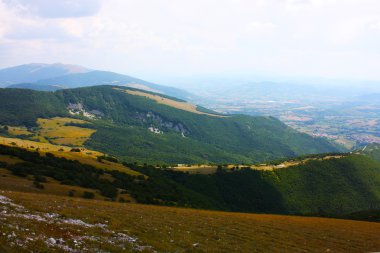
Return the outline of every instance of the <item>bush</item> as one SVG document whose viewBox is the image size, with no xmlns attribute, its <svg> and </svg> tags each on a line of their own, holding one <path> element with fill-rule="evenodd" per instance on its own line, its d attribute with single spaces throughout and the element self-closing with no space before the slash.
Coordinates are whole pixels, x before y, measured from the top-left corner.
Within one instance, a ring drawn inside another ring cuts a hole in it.
<svg viewBox="0 0 380 253">
<path fill-rule="evenodd" d="M 44 185 L 41 183 L 37 181 L 34 181 L 33 184 L 36 188 L 40 189 L 44 189 Z"/>
<path fill-rule="evenodd" d="M 52 158 L 55 157 L 54 154 L 48 152 L 47 154 L 46 152 L 46 157 Z"/>
<path fill-rule="evenodd" d="M 93 199 L 95 196 L 96 195 L 92 192 L 84 191 L 82 197 L 88 199 Z"/>
<path fill-rule="evenodd" d="M 105 155 L 97 157 L 97 159 L 100 163 L 101 162 L 104 160 L 111 161 L 109 162 L 119 163 L 119 161 L 116 157 L 108 156 L 103 156 Z"/>
<path fill-rule="evenodd" d="M 46 177 L 40 175 L 36 175 L 35 174 L 34 179 L 35 182 L 46 183 L 47 181 Z"/>
<path fill-rule="evenodd" d="M 76 190 L 75 192 L 75 190 L 71 190 L 69 191 L 68 192 L 68 196 L 70 197 L 74 197 L 75 195 Z"/>
</svg>

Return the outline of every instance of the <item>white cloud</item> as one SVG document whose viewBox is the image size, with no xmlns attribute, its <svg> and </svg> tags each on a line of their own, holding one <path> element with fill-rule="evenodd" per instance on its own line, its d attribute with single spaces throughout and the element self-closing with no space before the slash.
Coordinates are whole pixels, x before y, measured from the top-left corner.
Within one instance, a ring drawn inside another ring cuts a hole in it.
<svg viewBox="0 0 380 253">
<path fill-rule="evenodd" d="M 0 67 L 27 62 L 39 61 L 52 62 L 60 61 L 86 65 L 93 68 L 104 68 L 127 73 L 167 73 L 165 74 L 235 71 L 248 72 L 257 70 L 290 74 L 316 75 L 359 76 L 363 78 L 380 78 L 380 73 L 368 69 L 365 62 L 380 65 L 379 49 L 380 39 L 379 0 L 195 0 L 191 1 L 145 0 L 99 0 L 62 0 L 59 9 L 51 0 L 0 0 L 0 50 L 2 58 Z M 358 58 L 362 64 L 357 64 Z"/>
<path fill-rule="evenodd" d="M 274 24 L 270 22 L 253 22 L 248 25 L 248 32 L 256 33 L 260 34 L 264 33 L 269 33 L 274 32 L 277 26 Z"/>
<path fill-rule="evenodd" d="M 99 10 L 101 1 L 99 0 L 60 0 L 56 1 L 48 0 L 5 0 L 3 1 L 11 7 L 19 9 L 24 14 L 36 15 L 41 17 L 48 18 L 58 18 L 77 17 L 90 16 L 95 14 Z"/>
<path fill-rule="evenodd" d="M 368 23 L 368 27 L 372 30 L 376 32 L 379 32 L 380 30 L 380 17 L 376 17 L 378 18 L 374 18 L 372 21 Z"/>
</svg>

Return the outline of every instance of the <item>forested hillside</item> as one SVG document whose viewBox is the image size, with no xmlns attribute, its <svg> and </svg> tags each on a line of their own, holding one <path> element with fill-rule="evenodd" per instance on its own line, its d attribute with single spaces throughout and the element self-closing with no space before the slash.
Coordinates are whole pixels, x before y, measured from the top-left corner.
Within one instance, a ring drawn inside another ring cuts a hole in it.
<svg viewBox="0 0 380 253">
<path fill-rule="evenodd" d="M 103 170 L 63 158 L 58 158 L 51 154 L 41 155 L 36 152 L 30 152 L 22 149 L 0 145 L 0 168 L 5 168 L 20 177 L 33 176 L 36 186 L 43 186 L 47 178 L 51 178 L 65 185 L 77 186 L 97 190 L 104 198 L 120 201 L 122 192 L 129 193 L 138 203 L 191 207 L 198 208 L 245 212 L 295 214 L 325 216 L 336 216 L 345 215 L 360 211 L 380 210 L 380 163 L 362 155 L 351 155 L 341 158 L 306 162 L 305 164 L 271 171 L 262 171 L 249 169 L 231 170 L 220 167 L 216 173 L 207 175 L 183 173 L 147 165 L 141 166 L 131 163 L 125 163 L 126 166 L 144 175 L 131 175 L 121 171 Z M 18 160 L 13 159 L 9 158 L 15 156 Z"/>
<path fill-rule="evenodd" d="M 202 114 L 203 109 L 199 109 L 199 113 L 195 113 L 161 103 L 143 96 L 134 95 L 112 86 L 98 86 L 85 88 L 70 89 L 53 92 L 40 92 L 16 89 L 6 89 L 0 90 L 0 125 L 24 125 L 30 127 L 35 127 L 38 118 L 47 118 L 55 116 L 68 116 L 71 110 L 71 117 L 85 118 L 91 121 L 96 131 L 85 144 L 86 147 L 104 152 L 118 157 L 127 161 L 139 161 L 153 164 L 191 163 L 256 163 L 281 158 L 313 153 L 334 152 L 340 150 L 337 146 L 322 138 L 317 138 L 297 132 L 273 117 L 254 117 L 243 115 L 222 116 L 208 111 Z M 159 95 L 172 101 L 183 101 L 176 99 Z M 131 88 L 125 88 L 124 90 L 136 90 Z"/>
</svg>

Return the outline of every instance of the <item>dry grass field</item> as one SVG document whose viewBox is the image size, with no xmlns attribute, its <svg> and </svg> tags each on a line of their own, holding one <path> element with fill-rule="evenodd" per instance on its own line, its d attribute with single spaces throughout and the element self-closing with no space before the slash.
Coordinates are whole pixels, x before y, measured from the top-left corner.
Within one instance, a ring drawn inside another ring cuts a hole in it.
<svg viewBox="0 0 380 253">
<path fill-rule="evenodd" d="M 0 185 L 2 190 L 22 192 L 29 193 L 46 194 L 48 193 L 52 195 L 64 196 L 68 196 L 68 192 L 72 191 L 73 196 L 80 197 L 82 196 L 84 191 L 91 192 L 95 194 L 94 198 L 102 200 L 105 198 L 100 195 L 97 191 L 76 186 L 63 185 L 56 181 L 50 178 L 48 178 L 46 183 L 43 183 L 45 189 L 40 189 L 36 188 L 33 184 L 33 177 L 27 177 L 25 178 L 13 175 L 10 171 L 0 168 Z M 125 199 L 131 199 L 130 197 L 128 198 Z"/>
<path fill-rule="evenodd" d="M 8 138 L 0 136 L 0 144 L 8 146 L 20 147 L 30 151 L 37 151 L 43 155 L 49 152 L 53 154 L 57 157 L 62 157 L 71 160 L 76 160 L 82 163 L 86 164 L 91 165 L 97 168 L 107 170 L 118 170 L 126 173 L 132 175 L 141 175 L 141 173 L 137 172 L 126 167 L 121 164 L 108 161 L 104 160 L 100 163 L 97 159 L 98 155 L 99 156 L 105 155 L 97 151 L 90 150 L 82 147 L 80 148 L 80 152 L 71 152 L 72 148 L 70 147 L 60 145 L 56 145 L 48 143 L 37 142 L 33 141 L 20 139 L 16 138 Z"/>
<path fill-rule="evenodd" d="M 36 217 L 46 217 L 46 213 L 56 217 L 54 222 L 49 223 L 48 219 L 40 220 L 26 217 L 20 214 L 18 220 L 12 220 L 12 216 L 8 215 L 0 225 L 3 231 L 0 235 L 0 245 L 11 252 L 9 248 L 11 242 L 16 242 L 13 238 L 8 224 L 20 228 L 14 233 L 21 238 L 34 238 L 32 242 L 21 243 L 22 247 L 13 246 L 15 252 L 29 251 L 33 246 L 35 251 L 44 252 L 67 245 L 82 252 L 84 246 L 91 252 L 97 252 L 101 249 L 113 252 L 132 252 L 140 250 L 144 252 L 277 252 L 374 252 L 380 250 L 380 223 L 375 223 L 345 220 L 277 215 L 233 213 L 164 207 L 122 203 L 29 193 L 0 191 L 0 195 L 10 198 L 10 200 L 3 200 L 3 208 L 11 201 L 27 210 Z M 47 238 L 63 238 L 65 243 L 49 245 Z M 120 234 L 134 239 L 110 244 Z M 80 221 L 88 226 L 72 226 L 73 220 Z M 107 229 L 94 228 L 92 224 L 103 224 Z M 40 237 L 32 236 L 37 230 Z"/>
<path fill-rule="evenodd" d="M 91 136 L 96 130 L 88 128 L 66 125 L 70 123 L 83 124 L 90 124 L 89 122 L 82 120 L 70 118 L 55 117 L 50 119 L 44 119 L 40 118 L 37 120 L 38 128 L 35 130 L 29 130 L 25 127 L 21 126 L 8 126 L 8 133 L 15 137 L 22 135 L 29 136 L 33 140 L 46 143 L 50 143 L 60 145 L 78 146 L 82 146 Z"/>
<path fill-rule="evenodd" d="M 197 106 L 194 105 L 187 102 L 182 102 L 166 98 L 158 95 L 147 93 L 140 91 L 128 90 L 116 88 L 114 88 L 114 89 L 133 95 L 145 97 L 155 101 L 158 103 L 162 104 L 182 110 L 198 114 L 201 114 L 216 117 L 229 117 L 227 116 L 219 115 L 202 112 L 197 110 Z"/>
<path fill-rule="evenodd" d="M 342 155 L 330 156 L 331 155 L 320 158 L 307 158 L 302 160 L 296 161 L 291 160 L 282 162 L 282 163 L 276 165 L 270 164 L 248 165 L 235 165 L 231 164 L 226 167 L 229 169 L 233 169 L 238 168 L 236 169 L 246 168 L 248 167 L 254 170 L 267 170 L 272 171 L 277 169 L 288 168 L 288 167 L 300 165 L 312 160 L 321 160 L 338 159 L 343 157 Z M 213 165 L 208 165 L 203 164 L 199 165 L 183 165 L 175 167 L 172 169 L 184 172 L 203 174 L 211 174 L 216 172 L 217 168 L 217 166 Z"/>
<path fill-rule="evenodd" d="M 9 134 L 16 136 L 19 135 L 33 135 L 33 133 L 29 131 L 27 131 L 29 130 L 25 127 L 9 126 L 8 129 Z"/>
<path fill-rule="evenodd" d="M 56 117 L 49 119 L 38 119 L 37 123 L 38 123 L 40 129 L 38 130 L 37 134 L 44 137 L 50 139 L 51 143 L 61 145 L 83 146 L 84 142 L 96 131 L 91 129 L 74 126 L 68 126 L 65 124 L 71 123 L 84 124 L 89 122 L 77 119 Z"/>
<path fill-rule="evenodd" d="M 178 166 L 173 168 L 174 170 L 191 173 L 206 174 L 211 174 L 216 172 L 217 168 L 217 166 L 209 165 L 189 165 L 187 166 Z"/>
</svg>

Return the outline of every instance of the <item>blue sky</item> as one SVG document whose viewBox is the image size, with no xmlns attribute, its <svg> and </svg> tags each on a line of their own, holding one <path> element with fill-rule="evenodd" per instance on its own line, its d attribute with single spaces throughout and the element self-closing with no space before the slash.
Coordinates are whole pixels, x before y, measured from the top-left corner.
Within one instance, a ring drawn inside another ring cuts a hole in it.
<svg viewBox="0 0 380 253">
<path fill-rule="evenodd" d="M 162 77 L 228 73 L 256 73 L 298 76 L 314 76 L 340 78 L 352 78 L 370 80 L 380 80 L 380 1 L 376 0 L 195 0 L 189 1 L 173 0 L 11 0 L 0 0 L 0 68 L 31 62 L 59 62 L 83 65 L 91 68 L 111 70 L 141 77 Z"/>
</svg>

